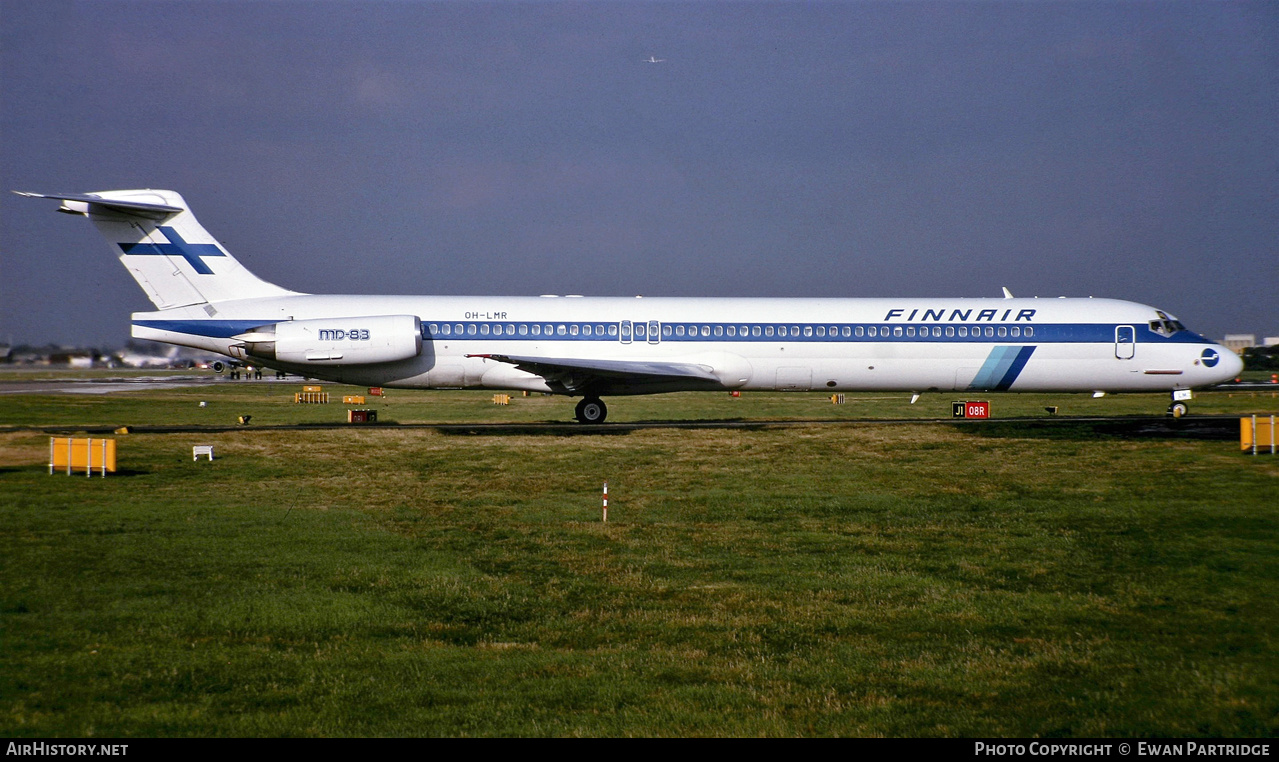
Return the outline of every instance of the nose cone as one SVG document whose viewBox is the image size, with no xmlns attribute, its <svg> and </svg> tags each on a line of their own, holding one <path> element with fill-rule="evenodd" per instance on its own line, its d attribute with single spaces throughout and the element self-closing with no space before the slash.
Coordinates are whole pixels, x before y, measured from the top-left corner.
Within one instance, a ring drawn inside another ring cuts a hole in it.
<svg viewBox="0 0 1279 762">
<path fill-rule="evenodd" d="M 1222 381 L 1230 380 L 1236 378 L 1242 372 L 1244 365 L 1242 358 L 1233 351 L 1223 346 L 1216 346 L 1217 350 L 1221 353 L 1222 359 L 1221 365 L 1223 372 L 1222 377 Z"/>
<path fill-rule="evenodd" d="M 1237 377 L 1244 367 L 1242 359 L 1233 351 L 1221 345 L 1212 345 L 1202 351 L 1200 362 L 1210 373 L 1210 383 L 1220 383 L 1231 380 Z"/>
</svg>

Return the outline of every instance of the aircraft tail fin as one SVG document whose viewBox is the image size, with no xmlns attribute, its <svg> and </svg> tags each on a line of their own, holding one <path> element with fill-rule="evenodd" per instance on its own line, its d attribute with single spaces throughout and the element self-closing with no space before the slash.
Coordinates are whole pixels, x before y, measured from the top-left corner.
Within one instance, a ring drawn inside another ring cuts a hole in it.
<svg viewBox="0 0 1279 762">
<path fill-rule="evenodd" d="M 172 190 L 106 190 L 89 194 L 42 194 L 18 192 L 21 196 L 61 200 L 59 211 L 88 217 L 105 237 L 115 253 L 157 308 L 164 309 L 246 298 L 291 295 L 295 293 L 258 278 L 245 268 L 200 225 L 180 195 Z"/>
</svg>

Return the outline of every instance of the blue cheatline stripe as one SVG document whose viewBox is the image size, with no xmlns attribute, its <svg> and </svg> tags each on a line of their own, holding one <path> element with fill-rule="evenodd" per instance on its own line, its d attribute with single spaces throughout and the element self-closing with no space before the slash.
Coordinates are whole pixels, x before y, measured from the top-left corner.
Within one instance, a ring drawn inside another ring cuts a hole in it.
<svg viewBox="0 0 1279 762">
<path fill-rule="evenodd" d="M 229 338 L 238 334 L 244 333 L 253 328 L 276 322 L 270 318 L 254 320 L 135 320 L 132 325 L 187 334 L 215 338 Z"/>
<path fill-rule="evenodd" d="M 1003 391 L 1009 389 L 1024 368 L 1035 348 L 1034 346 L 996 346 L 990 353 L 968 388 L 970 389 Z"/>
</svg>

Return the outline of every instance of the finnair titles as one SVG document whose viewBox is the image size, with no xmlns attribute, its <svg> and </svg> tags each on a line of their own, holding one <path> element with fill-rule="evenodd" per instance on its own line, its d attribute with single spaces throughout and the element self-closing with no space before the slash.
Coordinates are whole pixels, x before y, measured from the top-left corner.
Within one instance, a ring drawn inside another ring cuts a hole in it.
<svg viewBox="0 0 1279 762">
<path fill-rule="evenodd" d="M 574 412 L 581 423 L 603 423 L 608 412 L 602 397 L 682 391 L 793 390 L 940 392 L 946 391 L 1167 392 L 1173 415 L 1185 414 L 1192 389 L 1231 380 L 1243 367 L 1235 353 L 1185 328 L 1175 317 L 1150 306 L 1112 299 L 985 299 L 833 299 L 376 296 L 303 294 L 263 281 L 245 268 L 200 225 L 179 193 L 163 190 L 118 190 L 84 194 L 19 194 L 62 201 L 59 211 L 90 218 L 157 309 L 132 314 L 132 336 L 210 351 L 280 370 L 341 383 L 402 388 L 475 388 L 545 392 L 581 398 Z"/>
</svg>

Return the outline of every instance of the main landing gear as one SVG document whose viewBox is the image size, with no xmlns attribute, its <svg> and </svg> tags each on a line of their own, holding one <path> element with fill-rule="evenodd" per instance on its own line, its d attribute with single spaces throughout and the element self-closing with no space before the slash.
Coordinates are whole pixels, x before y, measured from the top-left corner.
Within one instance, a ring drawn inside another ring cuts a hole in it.
<svg viewBox="0 0 1279 762">
<path fill-rule="evenodd" d="M 575 416 L 580 423 L 587 424 L 596 424 L 603 423 L 607 416 L 607 408 L 604 402 L 596 397 L 586 397 L 577 404 L 575 411 Z"/>
</svg>

